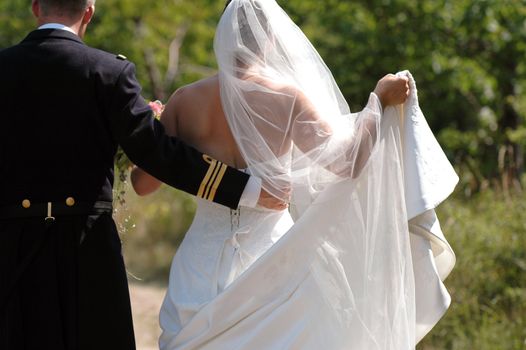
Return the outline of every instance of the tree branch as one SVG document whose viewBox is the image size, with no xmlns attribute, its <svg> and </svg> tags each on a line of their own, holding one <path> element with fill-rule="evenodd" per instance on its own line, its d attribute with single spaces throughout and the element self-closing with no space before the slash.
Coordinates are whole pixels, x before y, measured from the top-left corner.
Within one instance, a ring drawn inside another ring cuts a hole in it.
<svg viewBox="0 0 526 350">
<path fill-rule="evenodd" d="M 167 89 L 171 86 L 175 79 L 179 70 L 180 53 L 180 49 L 183 43 L 187 33 L 190 26 L 188 22 L 185 22 L 177 29 L 175 37 L 171 42 L 169 48 L 169 61 L 164 81 L 164 85 Z"/>
<path fill-rule="evenodd" d="M 154 96 L 155 99 L 164 100 L 166 95 L 159 68 L 155 60 L 155 56 L 152 48 L 148 46 L 144 46 L 142 49 L 148 75 Z M 140 17 L 136 17 L 135 20 L 135 32 L 139 42 L 143 42 L 144 38 L 146 35 L 147 29 L 144 23 Z"/>
</svg>

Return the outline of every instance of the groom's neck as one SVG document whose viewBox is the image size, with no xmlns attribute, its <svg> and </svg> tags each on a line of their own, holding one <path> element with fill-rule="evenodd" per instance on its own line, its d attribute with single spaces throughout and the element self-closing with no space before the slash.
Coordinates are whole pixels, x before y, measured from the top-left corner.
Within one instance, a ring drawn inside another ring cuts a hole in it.
<svg viewBox="0 0 526 350">
<path fill-rule="evenodd" d="M 58 23 L 66 26 L 72 29 L 79 37 L 83 37 L 87 27 L 93 16 L 95 11 L 94 0 L 89 1 L 89 6 L 83 10 L 78 12 L 79 13 L 68 11 L 63 8 L 47 8 L 44 12 L 39 0 L 32 0 L 32 10 L 34 15 L 37 19 L 38 26 L 50 23 Z"/>
<path fill-rule="evenodd" d="M 45 24 L 52 23 L 56 23 L 64 25 L 72 29 L 77 35 L 81 36 L 80 34 L 80 30 L 82 23 L 82 19 L 77 20 L 70 18 L 62 16 L 48 16 L 44 17 L 39 17 L 37 21 L 39 27 Z"/>
</svg>

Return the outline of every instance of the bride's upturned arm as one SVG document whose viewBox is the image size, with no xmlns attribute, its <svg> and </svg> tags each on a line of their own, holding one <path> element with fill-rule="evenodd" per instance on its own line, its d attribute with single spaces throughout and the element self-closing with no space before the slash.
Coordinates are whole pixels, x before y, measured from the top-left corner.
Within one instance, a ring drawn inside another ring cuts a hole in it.
<svg viewBox="0 0 526 350">
<path fill-rule="evenodd" d="M 367 107 L 360 113 L 374 113 L 379 111 L 380 116 L 386 106 L 397 105 L 404 103 L 409 95 L 409 82 L 407 77 L 403 76 L 398 76 L 391 74 L 386 74 L 378 83 L 373 93 L 371 93 Z M 358 134 L 359 139 L 355 141 L 356 147 L 356 156 L 355 167 L 353 171 L 353 177 L 357 177 L 361 172 L 367 163 L 374 145 L 377 140 L 379 129 L 379 119 L 375 119 L 367 118 L 358 118 L 358 121 L 361 121 L 360 130 Z"/>
<path fill-rule="evenodd" d="M 368 161 L 378 137 L 380 117 L 385 107 L 391 105 L 397 105 L 405 102 L 409 93 L 408 79 L 404 77 L 399 77 L 389 73 L 379 81 L 374 91 L 370 96 L 367 106 L 352 119 L 341 118 L 330 122 L 324 119 L 305 95 L 298 91 L 294 112 L 296 116 L 292 136 L 293 141 L 300 150 L 323 165 L 326 169 L 342 177 L 358 177 Z"/>
<path fill-rule="evenodd" d="M 359 113 L 356 123 L 356 130 L 354 134 L 354 138 L 347 158 L 354 160 L 351 172 L 351 176 L 354 178 L 358 177 L 366 165 L 369 159 L 373 149 L 376 144 L 378 136 L 380 119 L 383 109 L 382 104 L 378 96 L 374 92 L 370 94 L 368 103 L 364 110 Z"/>
<path fill-rule="evenodd" d="M 295 111 L 296 116 L 292 133 L 293 142 L 302 152 L 331 172 L 342 177 L 357 177 L 367 162 L 376 141 L 379 118 L 382 112 L 382 107 L 378 97 L 372 92 L 366 108 L 355 116 L 354 120 L 350 118 L 340 117 L 336 120 L 328 121 L 321 116 L 305 95 L 299 93 L 296 100 Z"/>
<path fill-rule="evenodd" d="M 378 82 L 374 91 L 371 95 L 367 107 L 360 113 L 375 113 L 379 111 L 380 116 L 386 106 L 403 104 L 409 95 L 409 82 L 407 77 L 403 76 L 398 76 L 391 74 L 387 74 Z M 357 177 L 365 166 L 369 158 L 374 145 L 377 139 L 379 128 L 379 120 L 375 120 L 370 118 L 357 118 L 361 122 L 359 134 L 360 139 L 355 141 L 356 147 L 356 157 L 355 168 L 353 172 L 353 177 Z"/>
<path fill-rule="evenodd" d="M 136 166 L 135 165 L 130 175 L 131 179 L 132 185 L 136 193 L 140 196 L 145 196 L 154 192 L 161 186 L 162 182 L 149 174 L 142 169 Z M 168 101 L 160 118 L 161 123 L 165 126 L 166 133 L 171 136 L 177 136 L 176 120 L 175 101 L 173 97 Z"/>
</svg>

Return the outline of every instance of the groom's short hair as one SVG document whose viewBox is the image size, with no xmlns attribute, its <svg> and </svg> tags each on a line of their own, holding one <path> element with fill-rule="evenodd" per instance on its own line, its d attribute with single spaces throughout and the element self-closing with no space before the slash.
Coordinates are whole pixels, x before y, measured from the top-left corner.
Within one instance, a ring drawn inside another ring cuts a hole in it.
<svg viewBox="0 0 526 350">
<path fill-rule="evenodd" d="M 89 6 L 94 5 L 96 0 L 40 0 L 40 5 L 41 9 L 45 15 L 51 14 L 56 15 L 58 14 L 67 16 L 76 15 L 82 12 Z"/>
</svg>

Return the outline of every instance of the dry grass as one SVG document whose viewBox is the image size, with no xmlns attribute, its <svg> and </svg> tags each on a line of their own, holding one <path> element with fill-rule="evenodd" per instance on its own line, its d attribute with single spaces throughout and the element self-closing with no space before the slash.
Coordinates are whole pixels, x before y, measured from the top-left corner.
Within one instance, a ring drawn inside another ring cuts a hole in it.
<svg viewBox="0 0 526 350">
<path fill-rule="evenodd" d="M 137 350 L 158 350 L 158 338 L 160 334 L 160 329 L 158 319 L 159 312 L 165 293 L 165 288 L 152 285 L 147 285 L 132 283 L 130 285 L 130 292 L 132 307 L 136 341 L 137 345 Z"/>
</svg>

